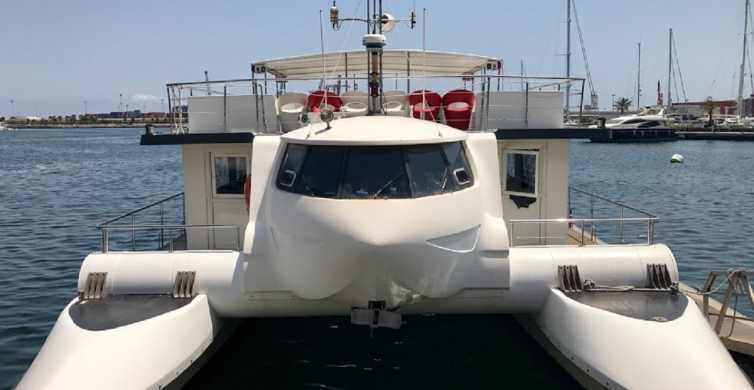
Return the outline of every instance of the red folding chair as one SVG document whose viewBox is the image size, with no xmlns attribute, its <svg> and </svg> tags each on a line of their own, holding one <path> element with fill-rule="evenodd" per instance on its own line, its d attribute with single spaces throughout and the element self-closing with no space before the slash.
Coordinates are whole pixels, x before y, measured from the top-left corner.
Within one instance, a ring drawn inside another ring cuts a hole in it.
<svg viewBox="0 0 754 390">
<path fill-rule="evenodd" d="M 442 101 L 444 114 L 447 125 L 462 130 L 468 130 L 470 125 L 471 117 L 475 100 L 474 94 L 470 91 L 463 89 L 457 89 L 448 92 L 443 96 Z"/>
<path fill-rule="evenodd" d="M 327 91 L 319 90 L 313 92 L 308 96 L 307 103 L 308 108 L 310 112 L 320 112 L 323 107 L 326 104 L 333 107 L 333 111 L 336 112 L 340 110 L 340 108 L 343 104 L 341 99 L 338 95 Z"/>
<path fill-rule="evenodd" d="M 427 90 L 413 91 L 409 96 L 409 100 L 414 118 L 422 118 L 426 120 L 436 121 L 438 117 L 440 107 L 442 104 L 442 98 L 435 92 Z"/>
</svg>

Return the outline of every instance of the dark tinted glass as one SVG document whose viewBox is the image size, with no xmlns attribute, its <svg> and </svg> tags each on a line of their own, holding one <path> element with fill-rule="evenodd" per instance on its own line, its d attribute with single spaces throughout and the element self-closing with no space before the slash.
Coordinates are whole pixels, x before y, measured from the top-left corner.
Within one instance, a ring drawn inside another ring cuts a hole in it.
<svg viewBox="0 0 754 390">
<path fill-rule="evenodd" d="M 303 161 L 303 165 L 296 179 L 293 187 L 295 192 L 311 196 L 331 198 L 336 197 L 338 192 L 339 179 L 345 148 L 340 147 L 320 146 L 310 146 Z"/>
<path fill-rule="evenodd" d="M 351 147 L 348 153 L 346 166 L 341 189 L 341 197 L 350 199 L 359 198 L 411 198 L 411 193 L 405 169 L 403 151 L 399 148 L 363 147 Z"/>
<path fill-rule="evenodd" d="M 411 182 L 415 197 L 429 196 L 453 190 L 457 187 L 451 176 L 450 170 L 445 160 L 441 145 L 427 145 L 407 148 L 406 154 L 411 176 Z"/>
<path fill-rule="evenodd" d="M 531 194 L 535 194 L 536 178 L 536 155 L 532 154 L 510 153 L 507 156 L 507 166 L 506 189 L 508 191 L 520 193 Z"/>
<path fill-rule="evenodd" d="M 289 144 L 278 174 L 278 184 L 285 187 L 292 187 L 295 183 L 295 181 L 300 172 L 306 153 L 306 146 L 294 144 Z"/>
<path fill-rule="evenodd" d="M 473 184 L 473 176 L 461 143 L 409 146 L 373 147 L 351 146 L 308 146 L 293 144 L 288 146 L 279 170 L 277 180 L 278 186 L 281 190 L 317 197 L 353 199 L 407 198 L 427 196 L 460 190 Z"/>
<path fill-rule="evenodd" d="M 450 143 L 442 145 L 444 151 L 451 170 L 454 174 L 454 178 L 456 183 L 459 188 L 465 188 L 473 185 L 473 177 L 464 149 L 460 143 Z"/>
<path fill-rule="evenodd" d="M 246 158 L 242 157 L 215 157 L 215 194 L 244 194 L 244 184 L 246 176 Z"/>
</svg>

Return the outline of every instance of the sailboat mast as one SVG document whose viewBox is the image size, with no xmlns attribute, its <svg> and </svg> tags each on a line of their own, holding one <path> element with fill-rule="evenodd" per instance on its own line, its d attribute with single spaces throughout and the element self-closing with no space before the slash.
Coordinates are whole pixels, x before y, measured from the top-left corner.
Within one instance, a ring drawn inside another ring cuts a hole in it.
<svg viewBox="0 0 754 390">
<path fill-rule="evenodd" d="M 745 67 L 747 55 L 748 24 L 750 4 L 750 0 L 746 0 L 745 5 L 744 20 L 745 18 L 743 40 L 742 59 L 740 67 L 739 76 L 739 83 L 737 103 L 737 115 L 739 119 L 743 117 L 743 94 L 745 71 Z"/>
<path fill-rule="evenodd" d="M 571 73 L 571 0 L 567 0 L 567 27 L 566 38 L 567 42 L 566 57 L 566 78 L 570 80 Z M 565 107 L 566 117 L 567 121 L 568 117 L 570 106 L 570 90 L 571 88 L 569 80 L 566 80 L 566 103 Z"/>
<path fill-rule="evenodd" d="M 639 110 L 641 110 L 641 105 L 640 101 L 641 95 L 641 42 L 639 42 L 638 45 L 638 59 L 637 80 L 637 98 L 636 103 L 638 111 Z"/>
<path fill-rule="evenodd" d="M 667 100 L 667 109 L 668 113 L 671 109 L 672 101 L 672 94 L 671 90 L 672 80 L 673 50 L 673 31 L 671 27 L 669 30 L 669 55 L 668 70 L 667 93 L 666 102 Z"/>
</svg>

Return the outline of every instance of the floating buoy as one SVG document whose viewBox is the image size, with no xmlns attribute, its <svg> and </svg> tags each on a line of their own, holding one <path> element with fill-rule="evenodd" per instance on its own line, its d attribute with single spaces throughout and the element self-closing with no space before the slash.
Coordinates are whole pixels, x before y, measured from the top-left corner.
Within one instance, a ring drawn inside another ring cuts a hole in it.
<svg viewBox="0 0 754 390">
<path fill-rule="evenodd" d="M 683 163 L 684 159 L 684 157 L 680 154 L 674 154 L 671 158 L 671 163 Z"/>
</svg>

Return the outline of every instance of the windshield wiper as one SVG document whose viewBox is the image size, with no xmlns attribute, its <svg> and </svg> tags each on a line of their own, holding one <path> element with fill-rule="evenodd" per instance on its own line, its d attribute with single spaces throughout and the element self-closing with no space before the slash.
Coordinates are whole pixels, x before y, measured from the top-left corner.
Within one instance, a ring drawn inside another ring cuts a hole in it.
<svg viewBox="0 0 754 390">
<path fill-rule="evenodd" d="M 376 199 L 382 192 L 397 180 L 402 177 L 405 173 L 405 171 L 402 171 L 397 175 L 390 180 L 377 191 L 372 197 L 372 199 Z"/>
</svg>

